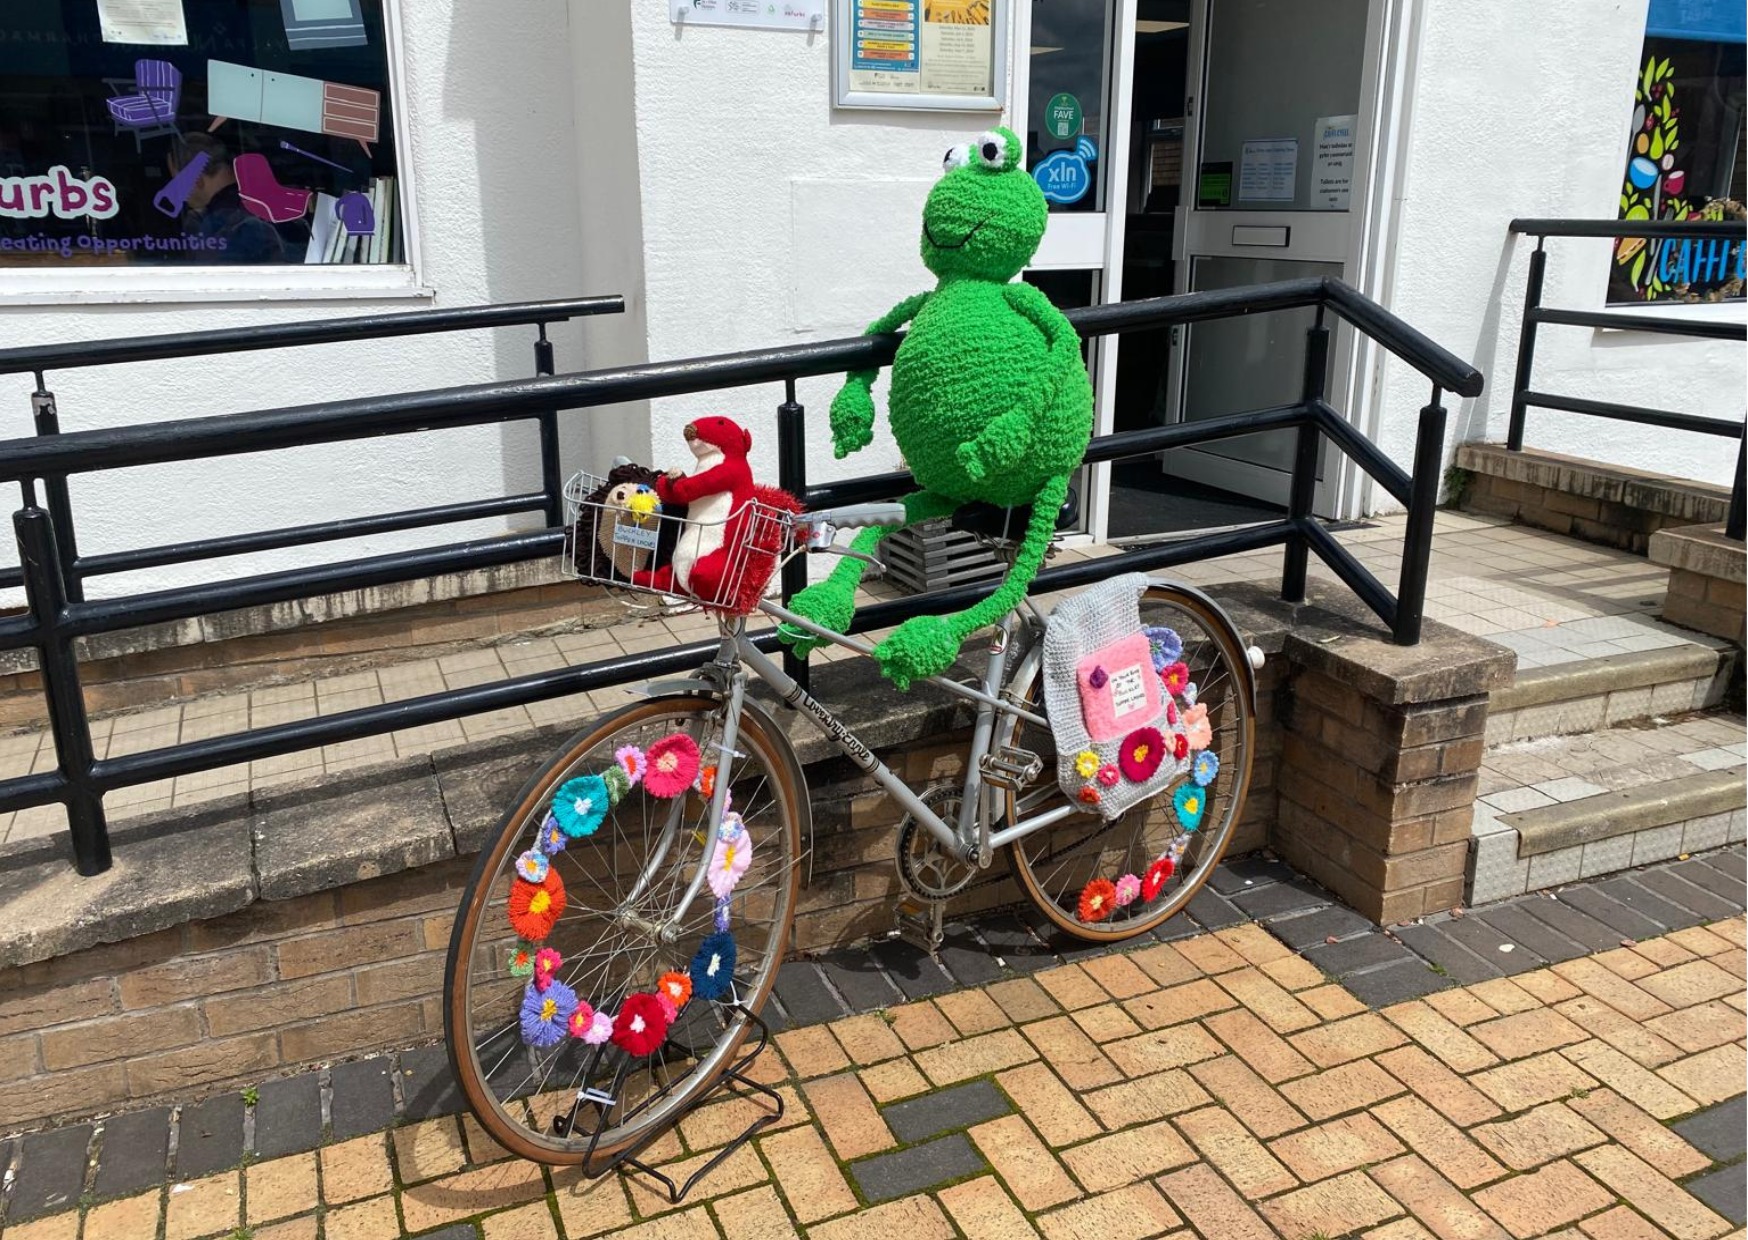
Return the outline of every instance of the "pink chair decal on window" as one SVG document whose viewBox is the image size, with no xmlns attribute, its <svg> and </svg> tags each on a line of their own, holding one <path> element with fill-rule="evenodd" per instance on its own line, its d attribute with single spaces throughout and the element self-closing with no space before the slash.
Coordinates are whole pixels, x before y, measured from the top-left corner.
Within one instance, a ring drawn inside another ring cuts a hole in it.
<svg viewBox="0 0 1748 1240">
<path fill-rule="evenodd" d="M 266 158 L 258 153 L 238 155 L 233 162 L 233 168 L 242 204 L 252 214 L 274 224 L 285 223 L 304 216 L 312 196 L 312 191 L 283 186 L 277 180 Z"/>
</svg>

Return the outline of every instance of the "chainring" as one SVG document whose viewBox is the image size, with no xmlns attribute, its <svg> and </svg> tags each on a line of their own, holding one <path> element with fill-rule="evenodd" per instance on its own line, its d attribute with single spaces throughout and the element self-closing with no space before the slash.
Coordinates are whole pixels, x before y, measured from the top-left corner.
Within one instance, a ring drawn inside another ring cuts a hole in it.
<svg viewBox="0 0 1748 1240">
<path fill-rule="evenodd" d="M 975 863 L 954 858 L 943 849 L 938 839 L 912 815 L 907 814 L 901 822 L 897 842 L 896 864 L 901 883 L 908 893 L 923 901 L 938 902 L 950 898 L 969 887 L 980 871 Z M 961 788 L 941 782 L 922 793 L 920 799 L 945 822 L 955 823 L 962 801 Z"/>
</svg>

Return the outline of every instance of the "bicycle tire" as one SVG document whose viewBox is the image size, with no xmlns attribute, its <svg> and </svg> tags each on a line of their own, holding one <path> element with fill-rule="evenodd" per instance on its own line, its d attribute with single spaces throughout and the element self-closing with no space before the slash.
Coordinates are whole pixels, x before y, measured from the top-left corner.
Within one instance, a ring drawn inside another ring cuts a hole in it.
<svg viewBox="0 0 1748 1240">
<path fill-rule="evenodd" d="M 562 1137 L 551 1130 L 550 1116 L 565 1111 L 582 1082 L 575 1078 L 554 1089 L 506 1085 L 481 1063 L 479 1032 L 494 1029 L 502 1037 L 503 993 L 519 993 L 520 980 L 493 976 L 485 961 L 503 960 L 502 943 L 517 938 L 507 925 L 504 900 L 495 893 L 506 889 L 512 860 L 542 822 L 554 790 L 619 746 L 619 738 L 695 726 L 708 739 L 711 719 L 719 722 L 725 706 L 710 696 L 669 696 L 627 706 L 575 735 L 525 783 L 475 864 L 452 930 L 445 969 L 444 1014 L 450 1064 L 468 1107 L 490 1135 L 514 1155 L 551 1165 L 600 1165 L 648 1145 L 682 1117 L 734 1059 L 749 1030 L 751 1021 L 730 1007 L 726 1019 L 706 1008 L 701 1020 L 716 1016 L 722 1027 L 707 1051 L 692 1060 L 676 1059 L 670 1066 L 684 1071 L 657 1104 L 630 1121 L 608 1125 L 603 1111 L 598 1141 L 592 1128 Z M 798 889 L 801 839 L 808 812 L 804 775 L 788 738 L 758 706 L 743 702 L 730 790 L 749 789 L 747 801 L 736 795 L 736 810 L 747 809 L 746 825 L 755 845 L 754 896 L 762 902 L 768 890 L 772 912 L 764 921 L 755 963 L 749 963 L 740 916 L 734 918 L 739 960 L 734 973 L 741 1005 L 755 1012 L 764 1005 L 791 940 Z M 573 877 L 572 891 L 586 891 L 579 868 L 592 859 L 608 885 L 617 879 L 626 838 L 615 826 L 612 860 L 603 867 L 587 847 L 595 838 L 575 840 L 550 860 Z M 678 845 L 672 868 L 702 865 L 701 833 L 687 831 L 677 814 L 666 837 Z M 565 1038 L 560 1053 L 590 1055 L 604 1075 L 614 1054 L 634 1058 L 610 1042 L 586 1052 L 575 1039 Z M 684 970 L 693 950 L 690 924 L 666 957 L 672 969 Z M 700 907 L 706 930 L 712 921 L 712 892 L 703 886 L 687 914 L 689 924 Z M 708 812 L 708 803 L 688 791 L 681 799 L 701 816 Z M 666 849 L 639 872 L 649 876 L 668 861 Z M 657 1068 L 651 1055 L 647 1093 L 655 1093 Z M 612 977 L 612 958 L 589 967 Z M 560 916 L 547 943 L 553 945 L 568 918 Z M 769 784 L 768 809 L 752 780 Z M 686 1004 L 673 1028 L 697 1008 L 696 1002 Z M 587 937 L 585 926 L 567 928 L 573 938 Z M 627 1115 L 632 1092 L 628 1089 L 619 1111 Z M 578 985 L 578 996 L 591 1001 L 612 990 L 585 995 Z M 744 892 L 731 893 L 738 914 Z M 606 884 L 594 883 L 609 898 Z"/>
<path fill-rule="evenodd" d="M 1229 681 L 1224 690 L 1211 664 L 1191 665 L 1191 678 L 1204 685 L 1202 701 L 1219 694 L 1223 699 L 1209 711 L 1221 773 L 1215 782 L 1227 785 L 1209 801 L 1219 809 L 1218 822 L 1206 821 L 1193 833 L 1194 863 L 1180 868 L 1143 913 L 1093 922 L 1082 921 L 1078 911 L 1064 908 L 1062 893 L 1076 889 L 1072 880 L 1052 891 L 1053 881 L 1040 872 L 1036 845 L 1028 849 L 1027 840 L 1052 840 L 1065 831 L 1079 831 L 1086 842 L 1119 831 L 1139 813 L 1163 814 L 1170 825 L 1172 787 L 1108 824 L 1093 814 L 1076 814 L 1060 824 L 1015 841 L 1011 846 L 1011 867 L 1023 892 L 1050 923 L 1071 936 L 1091 942 L 1121 942 L 1155 929 L 1188 905 L 1226 851 L 1243 811 L 1253 769 L 1255 676 L 1243 638 L 1221 608 L 1199 591 L 1173 584 L 1149 586 L 1140 599 L 1143 624 L 1163 623 L 1173 609 L 1194 618 L 1216 649 Z M 1011 823 L 1066 800 L 1054 778 L 1054 761 L 1047 761 L 1044 781 L 1023 794 L 1009 790 L 1006 820 Z M 1043 714 L 1041 672 L 1034 672 L 1030 684 L 1011 686 L 1036 714 Z M 1044 753 L 1025 741 L 1036 726 L 1014 718 L 1006 729 L 1007 742 Z M 1048 854 L 1052 860 L 1069 850 L 1059 847 Z M 1130 871 L 1137 874 L 1146 862 L 1144 849 L 1141 862 Z M 1225 718 L 1215 716 L 1221 708 L 1228 712 Z"/>
</svg>

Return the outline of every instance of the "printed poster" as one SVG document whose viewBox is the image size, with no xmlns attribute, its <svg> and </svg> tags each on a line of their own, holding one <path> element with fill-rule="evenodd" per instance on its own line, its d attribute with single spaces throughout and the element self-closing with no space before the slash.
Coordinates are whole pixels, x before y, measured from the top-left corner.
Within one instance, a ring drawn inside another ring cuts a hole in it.
<svg viewBox="0 0 1748 1240">
<path fill-rule="evenodd" d="M 852 40 L 849 89 L 859 92 L 994 97 L 994 33 L 991 21 L 991 0 L 852 0 Z"/>
<path fill-rule="evenodd" d="M 189 42 L 182 0 L 96 0 L 101 38 L 107 43 L 167 46 L 185 46 Z"/>
<path fill-rule="evenodd" d="M 1318 118 L 1315 131 L 1316 135 L 1310 191 L 1312 209 L 1345 210 L 1349 207 L 1352 183 L 1357 125 L 1357 115 L 1350 115 Z"/>
<path fill-rule="evenodd" d="M 1242 145 L 1237 197 L 1241 201 L 1264 202 L 1292 202 L 1295 196 L 1298 141 L 1294 137 L 1245 141 Z"/>
</svg>

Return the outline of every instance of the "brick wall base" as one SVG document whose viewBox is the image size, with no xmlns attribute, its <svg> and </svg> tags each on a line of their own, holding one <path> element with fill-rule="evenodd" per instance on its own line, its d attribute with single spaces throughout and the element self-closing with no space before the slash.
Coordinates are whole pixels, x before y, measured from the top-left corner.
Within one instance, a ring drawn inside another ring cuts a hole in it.
<svg viewBox="0 0 1748 1240">
<path fill-rule="evenodd" d="M 258 898 L 239 910 L 0 971 L 0 1131 L 253 1083 L 302 1066 L 414 1043 L 441 1035 L 440 991 L 448 936 L 473 857 L 456 857 L 285 899 Z M 1342 599 L 1320 599 L 1317 608 L 1289 608 L 1257 592 L 1228 601 L 1241 628 L 1275 650 L 1260 679 L 1252 787 L 1231 853 L 1271 847 L 1375 920 L 1395 920 L 1459 901 L 1490 669 L 1510 666 L 1507 652 L 1430 624 L 1427 643 L 1411 651 L 1390 645 Z M 855 943 L 891 929 L 899 816 L 895 805 L 848 761 L 828 756 L 807 767 L 815 826 L 792 947 L 803 954 Z M 880 755 L 915 787 L 958 778 L 966 734 L 912 721 L 910 736 L 890 736 Z M 1000 856 L 990 879 L 951 904 L 954 917 L 1017 902 L 1021 897 Z"/>
<path fill-rule="evenodd" d="M 1670 578 L 1662 615 L 1665 620 L 1743 645 L 1745 638 L 1745 614 L 1748 610 L 1748 572 L 1742 541 L 1728 538 L 1721 524 L 1669 528 L 1658 532 L 1650 541 L 1648 552 L 1651 561 L 1670 566 Z"/>
</svg>

